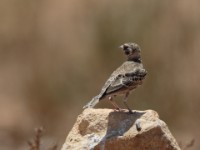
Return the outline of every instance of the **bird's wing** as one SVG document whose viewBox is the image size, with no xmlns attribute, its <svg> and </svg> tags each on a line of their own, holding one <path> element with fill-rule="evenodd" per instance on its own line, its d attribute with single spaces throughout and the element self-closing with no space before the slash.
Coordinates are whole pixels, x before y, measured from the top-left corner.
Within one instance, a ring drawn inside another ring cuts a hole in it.
<svg viewBox="0 0 200 150">
<path fill-rule="evenodd" d="M 110 77 L 106 82 L 102 88 L 102 89 L 99 95 L 98 94 L 99 98 L 100 99 L 104 98 L 105 95 L 106 97 L 106 91 L 108 88 L 112 83 L 113 82 L 116 80 L 116 76 L 112 75 Z"/>
<path fill-rule="evenodd" d="M 142 79 L 143 80 L 147 73 L 145 69 L 138 69 L 133 72 L 126 73 L 122 74 L 119 74 L 114 80 L 110 82 L 110 84 L 105 91 L 105 95 L 107 95 L 117 92 L 121 90 L 126 89 L 131 87 L 134 88 L 138 85 L 141 84 Z"/>
</svg>

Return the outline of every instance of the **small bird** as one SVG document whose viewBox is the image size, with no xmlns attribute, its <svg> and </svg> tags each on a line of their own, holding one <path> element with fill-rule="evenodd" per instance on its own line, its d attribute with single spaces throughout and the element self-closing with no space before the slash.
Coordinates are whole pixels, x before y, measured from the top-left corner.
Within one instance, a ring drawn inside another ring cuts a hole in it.
<svg viewBox="0 0 200 150">
<path fill-rule="evenodd" d="M 128 105 L 127 102 L 128 97 L 131 91 L 138 87 L 137 86 L 141 85 L 147 74 L 147 72 L 144 68 L 142 63 L 141 54 L 141 50 L 138 44 L 134 43 L 126 43 L 120 46 L 120 47 L 124 52 L 127 57 L 127 60 L 118 68 L 114 71 L 105 83 L 99 95 L 95 96 L 92 100 L 83 107 L 83 109 L 87 108 L 91 108 L 93 107 L 101 100 L 108 97 L 108 98 L 111 103 L 115 108 L 115 109 L 120 110 L 120 108 L 117 104 L 113 99 L 114 96 L 120 95 L 124 96 L 123 101 L 124 104 L 131 114 L 133 112 L 132 111 Z"/>
</svg>

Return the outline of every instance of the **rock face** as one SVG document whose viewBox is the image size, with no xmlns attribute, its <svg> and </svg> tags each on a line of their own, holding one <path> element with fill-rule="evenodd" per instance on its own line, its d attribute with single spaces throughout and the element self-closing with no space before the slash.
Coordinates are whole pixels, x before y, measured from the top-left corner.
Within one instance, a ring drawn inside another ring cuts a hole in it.
<svg viewBox="0 0 200 150">
<path fill-rule="evenodd" d="M 63 145 L 62 150 L 124 150 L 180 150 L 180 149 L 175 139 L 170 132 L 166 124 L 161 120 L 156 112 L 152 110 L 140 111 L 136 111 L 132 114 L 130 114 L 126 111 L 118 112 L 111 109 L 90 109 L 92 108 L 84 110 L 82 114 L 78 116 L 77 120 L 72 129 L 68 135 L 64 144 Z"/>
</svg>

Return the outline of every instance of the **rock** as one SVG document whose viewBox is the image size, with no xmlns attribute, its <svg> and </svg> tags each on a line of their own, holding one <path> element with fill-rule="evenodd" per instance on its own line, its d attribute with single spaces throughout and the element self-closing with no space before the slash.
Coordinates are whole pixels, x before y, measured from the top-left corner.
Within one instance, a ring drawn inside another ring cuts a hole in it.
<svg viewBox="0 0 200 150">
<path fill-rule="evenodd" d="M 156 112 L 152 110 L 140 111 L 135 111 L 132 115 L 125 110 L 121 112 L 116 111 L 111 109 L 90 109 L 92 108 L 84 110 L 82 114 L 78 116 L 77 120 L 72 129 L 68 135 L 64 144 L 63 145 L 62 150 L 124 150 L 180 150 L 180 149 L 175 139 L 170 132 L 166 124 L 161 120 Z"/>
</svg>

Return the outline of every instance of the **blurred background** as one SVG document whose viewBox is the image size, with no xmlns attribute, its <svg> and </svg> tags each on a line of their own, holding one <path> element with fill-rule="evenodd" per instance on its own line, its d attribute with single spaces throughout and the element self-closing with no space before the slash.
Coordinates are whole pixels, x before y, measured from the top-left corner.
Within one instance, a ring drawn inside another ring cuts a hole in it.
<svg viewBox="0 0 200 150">
<path fill-rule="evenodd" d="M 82 1 L 76 0 L 71 1 L 67 0 L 37 0 L 33 1 L 29 0 L 1 0 L 0 11 L 0 149 L 5 150 L 20 149 L 18 150 L 28 149 L 27 141 L 33 137 L 35 127 L 44 126 L 46 130 L 43 138 L 46 148 L 56 143 L 60 148 L 77 117 L 82 111 L 82 107 L 94 96 L 99 92 L 102 86 L 113 70 L 117 68 L 126 59 L 123 53 L 117 48 L 125 42 L 135 42 L 139 44 L 142 50 L 142 57 L 144 65 L 148 72 L 148 76 L 141 87 L 136 90 L 129 98 L 129 104 L 132 108 L 141 110 L 152 109 L 158 112 L 161 119 L 165 121 L 178 142 L 186 143 L 195 138 L 195 144 L 191 149 L 196 150 L 200 149 L 200 134 L 199 130 L 200 122 L 200 77 L 200 7 L 200 0 L 170 0 L 166 1 L 154 0 L 149 1 L 141 0 L 112 0 L 108 1 L 104 0 L 99 1 L 89 0 Z M 105 100 L 95 107 L 111 108 L 113 107 Z M 122 105 L 120 98 L 117 98 L 117 102 Z"/>
</svg>

